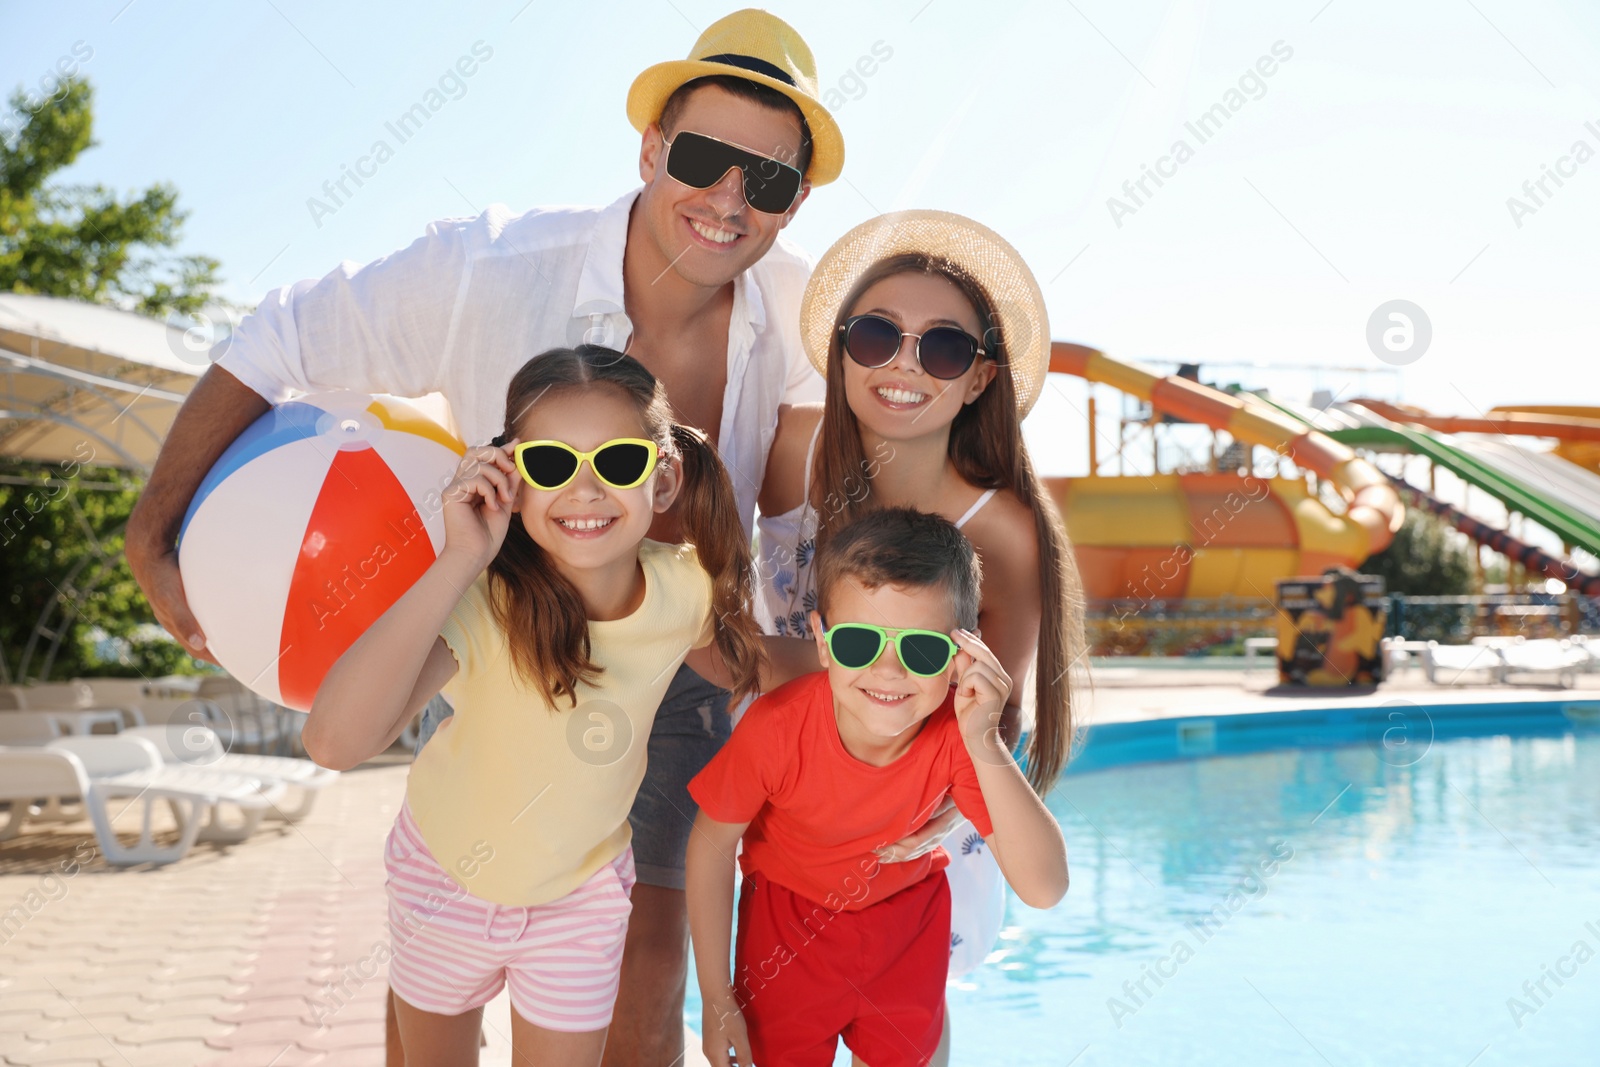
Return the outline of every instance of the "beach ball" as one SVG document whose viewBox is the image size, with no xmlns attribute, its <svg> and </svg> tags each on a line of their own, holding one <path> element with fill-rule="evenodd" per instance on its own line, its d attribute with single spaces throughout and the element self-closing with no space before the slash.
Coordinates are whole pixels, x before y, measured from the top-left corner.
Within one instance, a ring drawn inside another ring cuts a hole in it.
<svg viewBox="0 0 1600 1067">
<path fill-rule="evenodd" d="M 224 452 L 197 491 L 182 524 L 178 556 L 188 602 L 218 663 L 246 686 L 270 701 L 301 710 L 308 709 L 327 670 L 430 566 L 445 543 L 441 495 L 453 477 L 465 447 L 452 434 L 412 406 L 392 398 L 345 392 L 313 395 L 280 404 L 257 420 Z"/>
</svg>

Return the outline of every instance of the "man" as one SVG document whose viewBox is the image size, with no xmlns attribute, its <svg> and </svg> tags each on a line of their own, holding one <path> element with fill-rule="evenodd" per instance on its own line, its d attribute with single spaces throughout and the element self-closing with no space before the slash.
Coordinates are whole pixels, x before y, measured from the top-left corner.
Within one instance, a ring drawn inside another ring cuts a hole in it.
<svg viewBox="0 0 1600 1067">
<path fill-rule="evenodd" d="M 819 100 L 812 53 L 794 29 L 766 12 L 745 9 L 708 27 L 684 61 L 658 64 L 639 75 L 628 94 L 628 118 L 642 134 L 639 167 L 644 186 L 603 209 L 532 211 L 515 217 L 495 206 L 476 218 L 439 221 L 411 246 L 361 268 L 347 264 L 322 278 L 272 292 L 234 335 L 226 352 L 197 384 L 176 420 L 128 529 L 128 561 L 163 625 L 193 652 L 204 654 L 204 637 L 187 607 L 174 551 L 175 532 L 198 485 L 225 447 L 272 404 L 301 392 L 347 389 L 408 395 L 443 392 L 465 440 L 482 444 L 500 431 L 509 377 L 533 354 L 587 340 L 626 348 L 664 382 L 681 421 L 706 431 L 731 471 L 743 521 L 748 528 L 780 405 L 820 398 L 822 384 L 800 350 L 797 309 L 810 267 L 797 250 L 777 240 L 813 187 L 836 179 L 843 164 L 842 134 Z M 696 810 L 686 786 L 728 735 L 727 694 L 684 667 L 668 689 L 649 741 L 649 769 L 631 816 L 638 877 L 606 1064 L 660 1067 L 681 1058 L 687 940 L 683 858 Z M 671 517 L 651 535 L 671 539 Z M 400 1062 L 391 1024 L 390 1063 Z"/>
</svg>

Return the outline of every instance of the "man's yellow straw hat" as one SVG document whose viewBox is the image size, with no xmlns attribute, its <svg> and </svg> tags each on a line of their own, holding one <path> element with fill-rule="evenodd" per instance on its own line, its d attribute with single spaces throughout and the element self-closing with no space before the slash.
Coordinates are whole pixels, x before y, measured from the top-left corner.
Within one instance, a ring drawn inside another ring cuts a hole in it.
<svg viewBox="0 0 1600 1067">
<path fill-rule="evenodd" d="M 635 80 L 628 94 L 627 111 L 630 122 L 641 133 L 658 118 L 668 97 L 687 81 L 710 76 L 735 76 L 772 88 L 792 100 L 800 109 L 810 127 L 813 150 L 807 176 L 814 186 L 827 184 L 840 176 L 844 160 L 844 143 L 839 127 L 819 99 L 815 62 L 809 47 L 794 29 L 776 16 L 758 9 L 744 9 L 716 21 L 701 34 L 685 60 L 663 62 L 647 68 Z"/>
</svg>

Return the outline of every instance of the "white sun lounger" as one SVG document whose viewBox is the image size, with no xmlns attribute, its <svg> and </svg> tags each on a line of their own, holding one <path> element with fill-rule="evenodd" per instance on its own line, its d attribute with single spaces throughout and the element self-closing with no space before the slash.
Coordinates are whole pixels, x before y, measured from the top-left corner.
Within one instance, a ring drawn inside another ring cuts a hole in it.
<svg viewBox="0 0 1600 1067">
<path fill-rule="evenodd" d="M 1491 681 L 1501 682 L 1504 662 L 1497 647 L 1479 644 L 1465 645 L 1444 645 L 1430 641 L 1422 653 L 1424 671 L 1428 681 L 1435 685 L 1453 685 L 1464 675 L 1473 672 L 1488 672 Z"/>
<path fill-rule="evenodd" d="M 17 746 L 42 746 L 62 736 L 63 731 L 54 716 L 47 712 L 37 712 L 6 710 L 0 712 L 0 745 Z"/>
<path fill-rule="evenodd" d="M 233 752 L 249 749 L 263 754 L 289 744 L 291 739 L 287 738 L 289 711 L 261 697 L 230 676 L 215 676 L 202 678 L 195 695 L 198 700 L 215 708 L 217 713 L 215 721 L 208 723 L 218 734 L 227 750 Z"/>
<path fill-rule="evenodd" d="M 49 712 L 0 711 L 0 745 L 40 749 L 62 736 L 64 732 L 58 720 Z M 11 795 L 10 783 L 0 779 L 0 788 L 5 788 L 14 809 L 19 805 L 27 807 L 23 815 L 12 815 L 5 829 L 0 829 L 0 839 L 20 828 L 22 819 L 32 822 L 50 822 L 75 821 L 85 817 L 80 795 L 67 796 L 42 794 L 37 797 L 23 799 Z"/>
<path fill-rule="evenodd" d="M 81 798 L 104 856 L 111 864 L 170 863 L 182 858 L 197 840 L 237 843 L 250 835 L 285 788 L 278 782 L 265 787 L 260 780 L 220 771 L 167 767 L 150 741 L 135 737 L 63 737 L 42 748 L 0 748 L 0 798 L 12 801 L 10 819 L 0 831 L 0 839 L 14 837 L 33 816 L 32 802 L 40 798 Z M 144 802 L 139 842 L 129 847 L 118 840 L 112 828 L 112 801 Z M 153 804 L 160 799 L 167 802 L 180 828 L 179 840 L 171 845 L 158 845 L 153 838 Z M 238 821 L 230 825 L 219 820 L 217 812 L 223 806 L 236 810 Z"/>
<path fill-rule="evenodd" d="M 1573 647 L 1565 641 L 1553 639 L 1521 640 L 1500 646 L 1498 650 L 1503 662 L 1501 680 L 1505 682 L 1511 674 L 1554 675 L 1558 684 L 1565 689 L 1575 685 L 1577 673 L 1588 669 L 1591 658 L 1587 651 Z"/>
<path fill-rule="evenodd" d="M 287 757 L 226 753 L 216 732 L 204 726 L 173 723 L 167 726 L 144 726 L 125 731 L 123 736 L 142 737 L 155 745 L 165 763 L 170 766 L 207 768 L 240 774 L 297 789 L 300 793 L 294 805 L 275 805 L 266 815 L 293 824 L 309 814 L 319 793 L 339 777 L 339 771 L 321 767 L 309 760 Z"/>
</svg>

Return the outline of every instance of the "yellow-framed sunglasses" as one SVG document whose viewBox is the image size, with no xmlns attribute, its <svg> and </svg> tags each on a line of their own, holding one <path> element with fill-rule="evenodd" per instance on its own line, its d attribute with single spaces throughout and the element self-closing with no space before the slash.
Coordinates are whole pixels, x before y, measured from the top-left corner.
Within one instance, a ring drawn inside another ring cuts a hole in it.
<svg viewBox="0 0 1600 1067">
<path fill-rule="evenodd" d="M 659 458 L 659 448 L 654 442 L 642 439 L 619 438 L 607 441 L 589 452 L 583 452 L 564 442 L 549 440 L 538 440 L 520 443 L 514 450 L 514 461 L 524 480 L 536 489 L 552 491 L 565 487 L 575 478 L 581 465 L 587 460 L 600 481 L 615 489 L 632 489 L 642 484 L 654 470 Z"/>
</svg>

